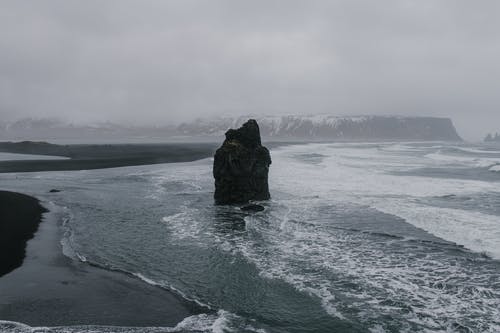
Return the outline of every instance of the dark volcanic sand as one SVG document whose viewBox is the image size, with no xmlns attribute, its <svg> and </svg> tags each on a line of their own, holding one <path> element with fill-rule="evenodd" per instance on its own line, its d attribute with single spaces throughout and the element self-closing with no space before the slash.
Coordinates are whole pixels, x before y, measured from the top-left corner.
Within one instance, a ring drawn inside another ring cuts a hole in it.
<svg viewBox="0 0 500 333">
<path fill-rule="evenodd" d="M 25 172 L 48 171 L 79 170 L 84 170 L 140 165 L 178 162 L 188 162 L 212 156 L 217 146 L 213 143 L 186 143 L 164 144 L 113 144 L 91 145 L 84 144 L 72 145 L 56 145 L 47 143 L 29 142 L 14 143 L 10 142 L 0 142 L 0 152 L 59 156 L 68 157 L 70 159 L 58 160 L 36 160 L 0 161 L 0 172 Z"/>
<path fill-rule="evenodd" d="M 25 256 L 25 250 L 27 241 L 32 238 L 34 234 L 37 230 L 43 214 L 47 210 L 40 205 L 37 199 L 22 194 L 4 191 L 0 191 L 0 277 L 8 273 L 21 265 Z"/>
<path fill-rule="evenodd" d="M 16 321 L 35 326 L 99 325 L 134 326 L 173 326 L 187 317 L 201 312 L 200 307 L 183 299 L 168 291 L 148 284 L 128 275 L 93 267 L 62 255 L 61 232 L 56 218 L 52 212 L 44 214 L 44 220 L 34 238 L 28 242 L 25 260 L 21 267 L 0 278 L 0 320 Z M 11 224 L 31 224 L 30 232 L 38 225 L 42 209 L 36 199 L 20 194 L 8 192 L 0 192 L 2 212 L 2 228 L 6 217 L 12 217 Z M 7 267 L 3 258 L 10 258 L 12 251 L 5 251 L 3 240 L 1 268 L 5 272 Z M 16 244 L 24 249 L 24 239 L 9 238 L 11 244 Z M 3 228 L 0 238 L 6 238 Z"/>
</svg>

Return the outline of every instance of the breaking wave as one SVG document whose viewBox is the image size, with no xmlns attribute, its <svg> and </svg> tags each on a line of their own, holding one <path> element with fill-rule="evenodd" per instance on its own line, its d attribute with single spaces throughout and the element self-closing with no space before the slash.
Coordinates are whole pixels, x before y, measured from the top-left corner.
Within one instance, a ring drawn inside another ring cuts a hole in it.
<svg viewBox="0 0 500 333">
<path fill-rule="evenodd" d="M 16 322 L 4 321 L 0 321 L 0 332 L 19 333 L 120 333 L 210 333 L 245 332 L 265 333 L 266 331 L 262 329 L 257 329 L 248 324 L 240 325 L 246 320 L 236 315 L 226 311 L 221 310 L 214 314 L 201 314 L 188 317 L 183 320 L 174 327 L 127 327 L 90 325 L 74 326 L 46 327 L 32 327 L 28 325 Z"/>
</svg>

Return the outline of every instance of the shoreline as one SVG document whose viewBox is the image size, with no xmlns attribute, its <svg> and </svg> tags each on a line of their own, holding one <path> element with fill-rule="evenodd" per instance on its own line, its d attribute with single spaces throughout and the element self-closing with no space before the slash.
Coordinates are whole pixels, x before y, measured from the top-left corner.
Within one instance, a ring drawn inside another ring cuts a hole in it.
<svg viewBox="0 0 500 333">
<path fill-rule="evenodd" d="M 129 275 L 97 267 L 69 258 L 63 254 L 61 245 L 62 231 L 60 227 L 61 209 L 53 203 L 47 211 L 36 198 L 13 192 L 6 192 L 14 200 L 20 198 L 14 206 L 11 215 L 25 208 L 23 199 L 39 205 L 44 209 L 42 223 L 37 223 L 38 229 L 27 243 L 23 263 L 15 269 L 0 277 L 0 321 L 9 321 L 34 326 L 61 326 L 92 325 L 134 327 L 173 327 L 187 317 L 208 311 L 193 302 L 189 302 L 178 295 L 163 288 L 150 285 Z"/>
<path fill-rule="evenodd" d="M 66 159 L 44 159 L 0 161 L 0 173 L 54 171 L 68 171 L 85 170 L 120 167 L 180 162 L 189 162 L 212 156 L 217 146 L 215 143 L 140 144 L 81 145 L 58 145 L 46 143 L 29 142 L 11 143 L 0 142 L 0 152 L 10 153 L 44 155 L 64 157 Z"/>
<path fill-rule="evenodd" d="M 42 220 L 42 214 L 48 211 L 40 204 L 38 199 L 19 193 L 7 191 L 0 191 L 0 278 L 21 266 L 24 260 L 26 253 L 26 248 L 28 241 L 32 239 L 37 231 Z"/>
<path fill-rule="evenodd" d="M 206 158 L 213 157 L 217 148 L 221 145 L 222 141 L 218 143 L 211 142 L 201 143 L 179 143 L 157 144 L 88 144 L 58 145 L 41 142 L 22 142 L 18 143 L 0 142 L 0 153 L 31 154 L 58 157 L 63 159 L 38 159 L 8 160 L 0 161 L 0 173 L 10 173 L 56 171 L 74 171 L 157 164 L 191 162 Z M 265 145 L 270 149 L 288 145 L 301 144 L 300 142 L 266 142 Z"/>
</svg>

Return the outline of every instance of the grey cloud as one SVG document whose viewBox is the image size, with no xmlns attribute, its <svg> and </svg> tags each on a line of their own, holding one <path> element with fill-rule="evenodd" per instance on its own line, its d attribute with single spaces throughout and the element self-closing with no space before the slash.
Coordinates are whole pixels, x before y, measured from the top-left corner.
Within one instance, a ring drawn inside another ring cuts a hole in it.
<svg viewBox="0 0 500 333">
<path fill-rule="evenodd" d="M 1 0 L 0 5 L 0 111 L 2 118 L 11 119 L 27 116 L 58 117 L 79 122 L 107 120 L 130 123 L 166 123 L 222 113 L 297 113 L 438 115 L 452 117 L 465 137 L 478 138 L 488 131 L 500 130 L 500 101 L 497 90 L 500 78 L 499 2 L 486 0 L 477 2 L 456 0 L 316 1 L 245 1 L 223 0 L 134 1 L 58 0 L 33 1 Z"/>
</svg>

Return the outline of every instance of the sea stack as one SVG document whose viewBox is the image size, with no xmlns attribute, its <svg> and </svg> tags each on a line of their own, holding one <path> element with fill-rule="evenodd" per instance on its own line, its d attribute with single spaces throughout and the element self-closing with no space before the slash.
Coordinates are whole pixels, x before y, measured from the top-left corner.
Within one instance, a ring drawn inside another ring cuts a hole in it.
<svg viewBox="0 0 500 333">
<path fill-rule="evenodd" d="M 250 119 L 238 129 L 229 129 L 225 134 L 226 138 L 221 147 L 216 151 L 214 159 L 213 172 L 215 180 L 215 191 L 214 195 L 215 203 L 219 205 L 228 204 L 239 204 L 246 203 L 251 200 L 268 200 L 270 196 L 268 185 L 268 173 L 271 160 L 269 150 L 261 144 L 261 140 L 259 126 L 255 120 Z"/>
</svg>

